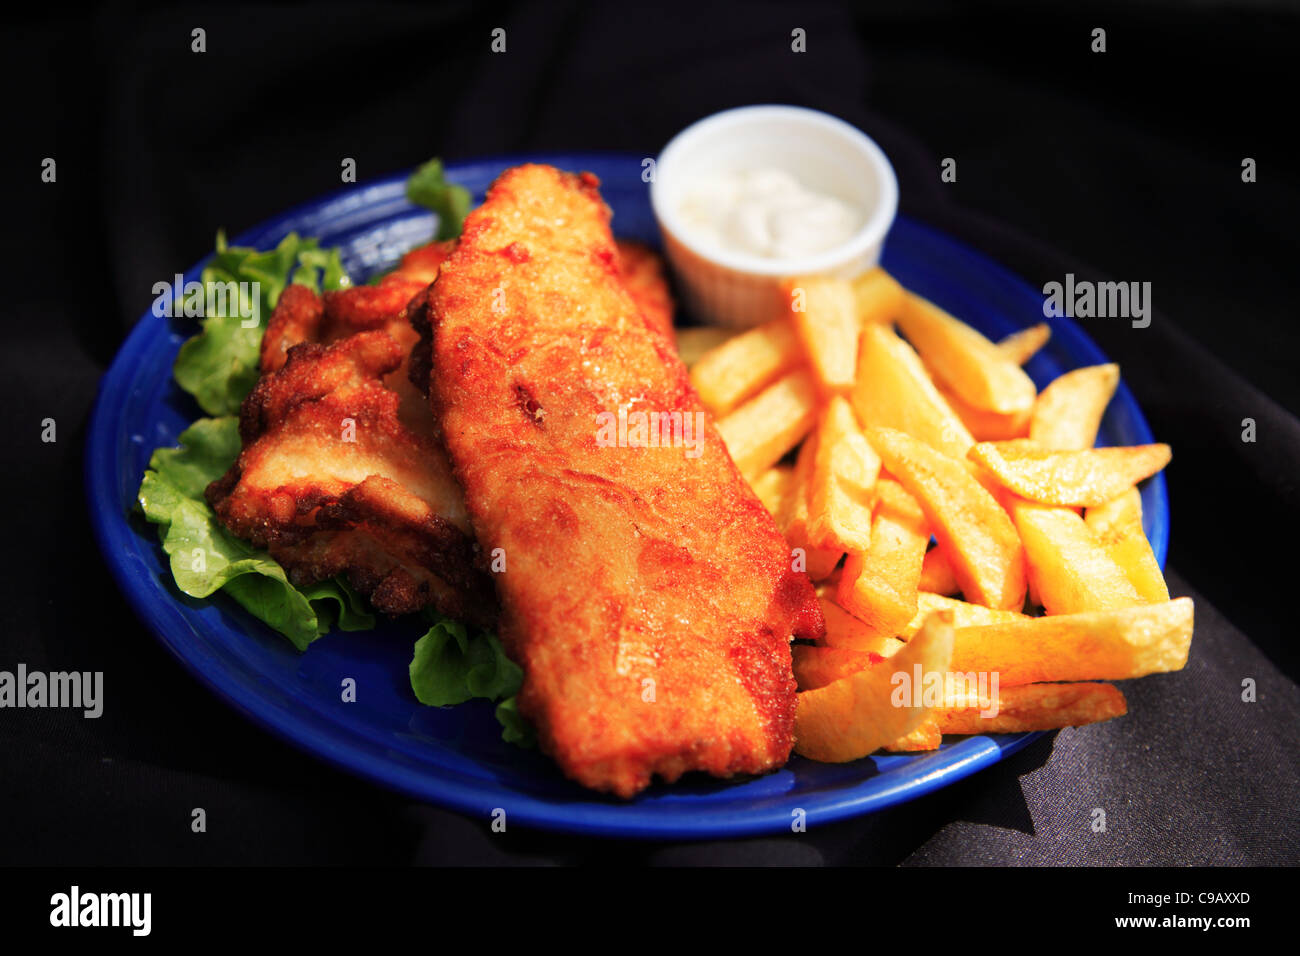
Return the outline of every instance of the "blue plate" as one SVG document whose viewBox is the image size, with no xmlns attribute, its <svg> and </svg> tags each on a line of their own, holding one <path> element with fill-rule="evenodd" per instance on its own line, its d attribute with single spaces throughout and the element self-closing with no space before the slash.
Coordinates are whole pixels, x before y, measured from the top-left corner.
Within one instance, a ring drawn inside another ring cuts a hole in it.
<svg viewBox="0 0 1300 956">
<path fill-rule="evenodd" d="M 421 707 L 408 689 L 407 668 L 418 625 L 401 621 L 368 633 L 327 635 L 302 653 L 228 599 L 192 600 L 175 589 L 156 532 L 133 509 L 139 481 L 154 447 L 176 445 L 178 435 L 201 411 L 171 380 L 171 366 L 178 348 L 193 329 L 146 312 L 128 337 L 103 380 L 88 432 L 85 476 L 91 521 L 107 563 L 136 612 L 187 669 L 240 712 L 292 743 L 338 766 L 415 797 L 448 806 L 485 821 L 500 807 L 512 823 L 623 837 L 700 838 L 790 830 L 793 812 L 802 808 L 810 826 L 876 810 L 943 787 L 1022 748 L 1039 734 L 950 738 L 938 752 L 917 756 L 878 756 L 843 765 L 823 765 L 796 757 L 780 772 L 734 782 L 692 777 L 670 787 L 657 785 L 630 803 L 600 798 L 566 781 L 546 757 L 503 743 L 490 705 L 478 701 L 447 709 Z M 888 237 L 883 263 L 900 281 L 995 338 L 1043 319 L 1041 294 L 982 255 L 920 224 L 901 217 Z M 433 217 L 405 201 L 401 174 L 303 205 L 239 236 L 233 244 L 266 249 L 292 230 L 342 248 L 343 261 L 355 280 L 392 266 L 403 251 L 430 238 Z M 598 174 L 619 235 L 658 242 L 639 156 L 585 153 L 533 156 L 525 159 Z M 1039 387 L 1066 370 L 1107 359 L 1070 320 L 1055 318 L 1050 343 L 1027 367 Z M 1101 425 L 1104 443 L 1141 444 L 1154 440 L 1130 392 L 1122 384 Z M 1147 531 L 1163 566 L 1168 535 L 1166 490 L 1159 475 L 1142 489 Z M 449 177 L 472 189 L 478 201 L 495 175 L 526 157 L 510 157 L 449 166 Z M 357 681 L 357 701 L 341 702 L 341 680 Z M 185 281 L 198 280 L 201 263 L 186 273 Z"/>
</svg>

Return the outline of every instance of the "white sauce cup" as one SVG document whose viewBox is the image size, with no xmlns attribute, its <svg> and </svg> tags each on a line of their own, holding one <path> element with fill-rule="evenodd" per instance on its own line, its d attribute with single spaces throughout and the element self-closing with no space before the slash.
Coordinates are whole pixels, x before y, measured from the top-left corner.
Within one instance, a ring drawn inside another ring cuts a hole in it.
<svg viewBox="0 0 1300 956">
<path fill-rule="evenodd" d="M 826 113 L 798 107 L 762 104 L 725 111 L 696 122 L 671 140 L 656 161 L 650 199 L 686 307 L 698 320 L 743 328 L 770 320 L 782 307 L 780 285 L 787 278 L 813 276 L 854 277 L 878 264 L 885 237 L 897 213 L 898 185 L 892 166 L 878 145 L 858 129 Z M 863 225 L 847 241 L 812 255 L 782 260 L 714 247 L 682 221 L 680 210 L 691 189 L 707 178 L 761 167 L 777 167 L 797 178 L 805 188 L 856 206 L 864 215 Z"/>
</svg>

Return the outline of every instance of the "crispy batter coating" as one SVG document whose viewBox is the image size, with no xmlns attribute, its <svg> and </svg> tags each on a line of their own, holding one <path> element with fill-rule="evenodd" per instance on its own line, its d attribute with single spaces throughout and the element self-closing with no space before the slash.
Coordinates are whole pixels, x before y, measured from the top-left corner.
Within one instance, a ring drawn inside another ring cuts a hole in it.
<svg viewBox="0 0 1300 956">
<path fill-rule="evenodd" d="M 428 287 L 457 243 L 448 239 L 409 250 L 396 270 L 373 285 L 356 286 L 319 295 L 303 285 L 289 285 L 280 295 L 261 345 L 262 382 L 244 405 L 241 424 L 245 447 L 238 464 L 208 491 L 220 518 L 235 533 L 269 549 L 300 585 L 343 573 L 380 609 L 394 615 L 432 605 L 447 613 L 483 622 L 495 615 L 495 596 L 474 564 L 478 559 L 459 486 L 453 480 L 426 396 L 429 348 L 412 360 L 412 347 L 420 340 L 410 317 L 427 312 Z M 619 245 L 627 266 L 627 282 L 650 321 L 671 331 L 672 303 L 658 258 L 649 248 L 631 242 Z M 359 443 L 339 459 L 339 420 L 356 420 Z M 370 415 L 382 443 L 361 434 L 362 413 Z"/>
<path fill-rule="evenodd" d="M 442 263 L 455 247 L 456 239 L 435 241 L 415 248 L 405 254 L 395 272 L 415 280 L 421 281 L 426 285 L 431 284 L 436 279 Z"/>
<path fill-rule="evenodd" d="M 632 239 L 616 239 L 620 272 L 626 287 L 640 310 L 655 328 L 672 338 L 675 304 L 668 286 L 661 257 L 648 245 Z M 436 279 L 441 265 L 455 248 L 455 240 L 444 240 L 430 243 L 413 249 L 405 254 L 395 273 L 430 284 Z"/>
<path fill-rule="evenodd" d="M 618 270 L 623 283 L 638 308 L 652 327 L 674 341 L 674 324 L 675 304 L 666 279 L 662 258 L 648 246 L 635 240 L 616 239 Z M 408 277 L 436 279 L 440 266 L 455 247 L 454 239 L 433 243 L 413 249 L 403 258 L 399 271 Z M 420 393 L 427 394 L 431 362 L 431 337 L 423 334 L 412 350 L 408 371 L 408 378 Z M 408 318 L 418 333 L 427 318 L 418 314 L 418 309 L 427 307 L 427 301 L 412 302 Z"/>
<path fill-rule="evenodd" d="M 431 292 L 432 307 L 411 314 L 432 338 L 431 398 L 482 549 L 504 548 L 506 571 L 493 575 L 502 603 L 500 638 L 526 672 L 518 706 L 538 728 L 540 743 L 570 777 L 589 787 L 631 797 L 657 774 L 670 781 L 692 769 L 721 776 L 764 771 L 785 763 L 791 750 L 795 701 L 790 636 L 817 638 L 825 628 L 808 576 L 792 571 L 789 549 L 767 512 L 736 469 L 668 340 L 651 327 L 621 281 L 615 247 L 596 179 L 529 164 L 506 171 L 471 216 Z M 607 447 L 598 441 L 598 416 L 630 403 L 637 409 L 681 414 L 701 423 L 696 456 L 680 441 L 677 447 Z"/>
<path fill-rule="evenodd" d="M 644 244 L 633 240 L 621 239 L 616 241 L 620 274 L 627 290 L 635 303 L 650 324 L 672 342 L 674 338 L 673 323 L 675 306 L 664 273 L 663 263 L 658 254 Z"/>
<path fill-rule="evenodd" d="M 295 584 L 306 585 L 341 573 L 381 611 L 391 614 L 414 612 L 430 604 L 446 614 L 481 622 L 492 618 L 495 603 L 485 573 L 476 570 L 477 556 L 463 500 L 442 448 L 430 432 L 413 432 L 398 416 L 400 396 L 383 381 L 403 364 L 404 350 L 387 332 L 377 329 L 347 336 L 327 345 L 307 343 L 289 348 L 282 368 L 264 375 L 241 408 L 240 429 L 244 449 L 228 473 L 208 487 L 207 497 L 221 522 L 236 535 L 266 549 L 283 565 Z"/>
<path fill-rule="evenodd" d="M 275 372 L 284 365 L 289 348 L 305 342 L 328 344 L 358 332 L 380 329 L 386 332 L 407 352 L 415 340 L 405 314 L 407 303 L 430 283 L 395 271 L 386 276 L 376 285 L 361 285 L 324 293 L 324 298 L 303 285 L 290 284 L 282 293 L 271 316 L 261 345 L 260 360 L 262 373 Z"/>
</svg>

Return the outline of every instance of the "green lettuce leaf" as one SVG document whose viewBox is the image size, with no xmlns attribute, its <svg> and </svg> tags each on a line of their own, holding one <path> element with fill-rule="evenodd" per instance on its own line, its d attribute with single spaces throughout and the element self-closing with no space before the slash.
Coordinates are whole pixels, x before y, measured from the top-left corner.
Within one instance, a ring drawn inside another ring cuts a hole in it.
<svg viewBox="0 0 1300 956">
<path fill-rule="evenodd" d="M 180 435 L 180 447 L 156 449 L 138 491 L 138 500 L 147 520 L 157 525 L 175 582 L 185 594 L 204 599 L 221 588 L 255 616 L 286 636 L 300 651 L 335 624 L 347 631 L 373 627 L 375 622 L 355 594 L 339 580 L 322 582 L 304 592 L 290 584 L 282 567 L 269 556 L 230 534 L 221 526 L 203 496 L 204 488 L 232 465 L 240 450 L 237 418 L 232 416 L 198 420 Z"/>
<path fill-rule="evenodd" d="M 443 165 L 440 159 L 435 158 L 420 166 L 408 179 L 406 185 L 406 197 L 413 203 L 432 210 L 438 217 L 436 239 L 443 240 L 458 237 L 462 230 L 464 220 L 470 209 L 472 198 L 468 190 L 446 180 Z"/>
<path fill-rule="evenodd" d="M 522 679 L 522 670 L 507 657 L 496 635 L 480 631 L 471 633 L 464 623 L 431 613 L 432 626 L 415 644 L 414 655 L 409 668 L 411 685 L 417 699 L 429 706 L 452 706 L 476 697 L 496 700 L 516 694 Z"/>
<path fill-rule="evenodd" d="M 426 615 L 433 625 L 416 643 L 409 670 L 411 687 L 419 702 L 432 706 L 454 706 L 476 697 L 500 702 L 495 710 L 496 718 L 503 728 L 502 739 L 530 748 L 535 742 L 535 733 L 530 723 L 518 713 L 516 696 L 522 681 L 522 670 L 510 660 L 496 636 L 488 631 L 471 631 L 462 623 L 429 611 Z"/>
<path fill-rule="evenodd" d="M 270 314 L 284 289 L 289 282 L 307 285 L 317 291 L 339 289 L 351 283 L 343 268 L 338 249 L 321 249 L 316 239 L 302 239 L 294 232 L 285 237 L 276 248 L 263 252 L 251 248 L 227 246 L 224 234 L 218 233 L 215 255 L 199 278 L 204 291 L 235 282 L 238 296 L 208 296 L 198 292 L 179 303 L 186 315 L 202 315 L 201 331 L 183 344 L 172 369 L 179 387 L 194 396 L 201 408 L 210 415 L 232 415 L 257 381 L 260 343 Z M 256 303 L 249 294 L 255 282 L 257 291 Z M 209 314 L 204 299 L 212 299 L 213 308 Z"/>
<path fill-rule="evenodd" d="M 532 724 L 519 714 L 517 707 L 517 696 L 512 696 L 499 703 L 495 710 L 495 718 L 503 726 L 502 740 L 526 748 L 536 747 L 536 732 Z"/>
<path fill-rule="evenodd" d="M 355 592 L 342 575 L 331 579 L 322 581 L 301 590 L 315 610 L 318 618 L 318 630 L 321 635 L 336 628 L 346 632 L 370 630 L 376 626 L 376 619 L 363 598 Z"/>
</svg>

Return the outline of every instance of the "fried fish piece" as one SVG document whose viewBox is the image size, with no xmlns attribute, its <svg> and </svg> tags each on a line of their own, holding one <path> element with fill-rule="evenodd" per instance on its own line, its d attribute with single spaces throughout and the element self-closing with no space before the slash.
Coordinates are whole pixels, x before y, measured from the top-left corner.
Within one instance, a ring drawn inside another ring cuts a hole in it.
<svg viewBox="0 0 1300 956">
<path fill-rule="evenodd" d="M 383 379 L 401 398 L 400 413 L 404 422 L 416 431 L 431 433 L 434 427 L 423 392 L 412 385 L 408 372 L 409 354 L 419 338 L 408 318 L 408 305 L 428 287 L 422 268 L 411 272 L 393 271 L 374 285 L 354 286 L 320 295 L 302 285 L 290 284 L 282 293 L 271 315 L 261 344 L 260 361 L 263 375 L 274 372 L 284 366 L 289 348 L 302 343 L 332 344 L 359 332 L 381 330 L 396 342 L 402 353 L 402 362 Z"/>
<path fill-rule="evenodd" d="M 627 290 L 635 303 L 652 327 L 668 337 L 670 342 L 674 340 L 674 304 L 664 273 L 663 263 L 659 255 L 648 246 L 635 240 L 619 239 L 616 242 L 620 275 Z"/>
<path fill-rule="evenodd" d="M 790 637 L 817 638 L 825 630 L 820 608 L 808 576 L 792 569 L 791 554 L 772 519 L 735 467 L 669 340 L 652 329 L 622 282 L 608 215 L 593 176 L 565 174 L 547 166 L 527 165 L 508 170 L 495 182 L 484 205 L 470 214 L 457 247 L 442 266 L 427 308 L 411 314 L 432 345 L 431 399 L 481 547 L 502 555 L 504 570 L 493 576 L 502 602 L 500 639 L 525 672 L 518 709 L 537 726 L 540 744 L 569 776 L 586 786 L 630 798 L 658 775 L 671 782 L 692 769 L 720 776 L 763 772 L 785 763 L 792 748 L 796 687 L 791 668 Z M 610 447 L 597 436 L 600 417 L 631 405 L 680 423 L 680 439 L 650 447 Z"/>
<path fill-rule="evenodd" d="M 407 353 L 417 339 L 406 316 L 406 309 L 411 300 L 430 284 L 421 277 L 393 271 L 376 284 L 353 286 L 320 295 L 306 286 L 292 283 L 284 289 L 271 315 L 261 344 L 260 363 L 262 373 L 273 372 L 284 366 L 289 348 L 302 343 L 330 344 L 360 331 L 383 330 Z"/>
<path fill-rule="evenodd" d="M 207 488 L 207 498 L 219 519 L 231 532 L 266 550 L 284 567 L 295 585 L 305 586 L 341 573 L 378 609 L 389 614 L 409 613 L 430 605 L 447 614 L 478 622 L 490 620 L 496 609 L 490 583 L 481 571 L 463 498 L 440 444 L 428 433 L 415 432 L 399 419 L 399 394 L 383 382 L 403 364 L 405 351 L 387 332 L 377 329 L 350 335 L 328 345 L 305 343 L 289 348 L 282 367 L 263 376 L 241 407 L 240 432 L 244 448 L 230 471 Z M 309 301 L 289 288 L 290 303 Z"/>
<path fill-rule="evenodd" d="M 426 285 L 431 284 L 436 279 L 442 263 L 455 247 L 456 239 L 438 240 L 410 250 L 402 258 L 395 272 L 413 280 L 421 281 Z"/>
<path fill-rule="evenodd" d="M 674 325 L 675 303 L 668 285 L 661 257 L 646 244 L 630 239 L 616 239 L 618 270 L 623 283 L 638 308 L 649 324 L 672 342 L 675 338 Z M 455 248 L 456 240 L 442 240 L 414 248 L 403 257 L 397 271 L 403 277 L 433 283 L 442 264 Z M 429 369 L 431 365 L 430 340 L 426 338 L 415 346 L 408 369 L 409 378 L 419 392 L 427 394 Z"/>
</svg>

